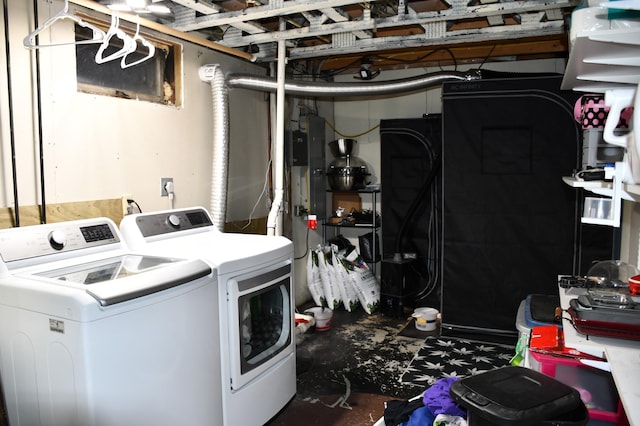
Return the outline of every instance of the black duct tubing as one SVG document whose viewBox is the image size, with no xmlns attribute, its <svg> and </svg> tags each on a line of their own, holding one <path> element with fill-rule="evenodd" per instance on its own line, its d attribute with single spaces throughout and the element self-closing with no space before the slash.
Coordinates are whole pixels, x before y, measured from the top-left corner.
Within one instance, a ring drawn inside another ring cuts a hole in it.
<svg viewBox="0 0 640 426">
<path fill-rule="evenodd" d="M 285 81 L 284 89 L 287 94 L 294 95 L 313 95 L 321 97 L 389 95 L 419 90 L 437 85 L 449 80 L 459 80 L 466 81 L 480 79 L 479 71 L 460 72 L 454 71 L 442 71 L 419 76 L 397 80 L 362 83 L 338 83 L 294 81 Z M 228 86 L 249 89 L 263 90 L 269 92 L 277 92 L 277 79 L 270 77 L 262 77 L 246 74 L 231 74 L 226 77 Z"/>
<path fill-rule="evenodd" d="M 15 145 L 14 124 L 12 109 L 13 107 L 13 101 L 11 83 L 11 76 L 10 43 L 9 35 L 8 12 L 8 7 L 7 0 L 3 0 L 4 27 L 5 37 L 5 45 L 6 57 L 8 101 L 9 107 L 9 124 L 10 138 L 11 152 L 14 203 L 14 226 L 19 228 L 20 224 L 17 178 L 16 155 Z"/>
<path fill-rule="evenodd" d="M 401 244 L 406 232 L 407 225 L 416 212 L 419 205 L 422 200 L 426 195 L 437 175 L 441 167 L 441 154 L 439 154 L 433 162 L 433 166 L 430 171 L 422 187 L 409 208 L 396 237 L 396 249 L 394 255 L 394 260 L 401 260 Z"/>
</svg>

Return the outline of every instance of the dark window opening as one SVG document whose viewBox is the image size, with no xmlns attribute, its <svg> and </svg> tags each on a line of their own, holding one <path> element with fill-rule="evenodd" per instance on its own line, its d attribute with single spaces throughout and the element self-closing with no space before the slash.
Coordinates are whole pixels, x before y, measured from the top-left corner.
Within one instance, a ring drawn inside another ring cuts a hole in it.
<svg viewBox="0 0 640 426">
<path fill-rule="evenodd" d="M 141 34 L 148 41 L 153 43 L 155 47 L 155 54 L 150 58 L 137 64 L 122 68 L 122 57 L 101 63 L 96 62 L 96 56 L 101 45 L 100 43 L 84 44 L 76 44 L 76 66 L 78 90 L 82 92 L 131 99 L 143 100 L 162 104 L 179 106 L 179 90 L 176 79 L 176 58 L 179 58 L 179 45 L 159 42 Z M 148 48 L 138 43 L 137 50 L 129 54 L 125 59 L 125 64 L 131 64 L 147 56 L 149 52 Z M 101 57 L 105 58 L 123 48 L 123 41 L 117 37 L 112 37 L 109 41 L 109 46 L 101 53 Z M 89 29 L 76 25 L 75 30 L 76 41 L 90 39 L 92 34 Z M 133 34 L 132 30 L 129 35 Z"/>
</svg>

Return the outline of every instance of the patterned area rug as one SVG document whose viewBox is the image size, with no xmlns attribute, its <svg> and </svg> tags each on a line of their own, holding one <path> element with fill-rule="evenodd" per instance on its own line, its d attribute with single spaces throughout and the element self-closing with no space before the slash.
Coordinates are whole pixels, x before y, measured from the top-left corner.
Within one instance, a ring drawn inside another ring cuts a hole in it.
<svg viewBox="0 0 640 426">
<path fill-rule="evenodd" d="M 444 377 L 465 377 L 509 365 L 509 362 L 515 353 L 515 348 L 511 346 L 447 337 L 427 337 L 422 346 L 400 378 L 399 382 L 418 386 L 429 387 L 437 380 Z"/>
</svg>

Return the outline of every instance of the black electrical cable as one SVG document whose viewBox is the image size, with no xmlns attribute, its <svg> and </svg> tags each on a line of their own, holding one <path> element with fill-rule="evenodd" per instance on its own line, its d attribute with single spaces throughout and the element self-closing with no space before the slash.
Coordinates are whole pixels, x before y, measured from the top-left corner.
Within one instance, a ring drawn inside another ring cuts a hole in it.
<svg viewBox="0 0 640 426">
<path fill-rule="evenodd" d="M 300 256 L 296 257 L 294 257 L 294 260 L 299 260 L 303 259 L 308 255 L 309 251 L 309 228 L 307 225 L 306 234 L 306 239 L 305 237 L 306 242 L 306 246 L 304 254 Z"/>
<path fill-rule="evenodd" d="M 137 208 L 140 214 L 142 211 L 139 205 L 135 200 L 131 199 L 127 199 L 127 203 L 130 204 L 134 204 Z"/>
<path fill-rule="evenodd" d="M 40 67 L 40 58 L 39 51 L 37 48 L 35 53 L 36 71 L 36 94 L 38 130 L 39 157 L 40 177 L 41 203 L 41 223 L 47 223 L 46 208 L 45 175 L 44 164 L 44 154 L 43 150 L 44 146 L 43 142 L 42 113 Z M 38 11 L 37 0 L 33 0 L 34 20 L 37 26 L 38 20 Z"/>
<path fill-rule="evenodd" d="M 9 33 L 8 12 L 8 5 L 7 0 L 3 0 L 4 25 L 7 77 L 7 83 L 9 111 L 9 125 L 11 152 L 13 186 L 14 204 L 14 227 L 20 227 L 20 220 L 18 196 L 17 174 L 16 157 L 14 127 L 13 112 L 13 101 L 11 83 L 12 79 L 11 74 L 10 35 Z"/>
</svg>

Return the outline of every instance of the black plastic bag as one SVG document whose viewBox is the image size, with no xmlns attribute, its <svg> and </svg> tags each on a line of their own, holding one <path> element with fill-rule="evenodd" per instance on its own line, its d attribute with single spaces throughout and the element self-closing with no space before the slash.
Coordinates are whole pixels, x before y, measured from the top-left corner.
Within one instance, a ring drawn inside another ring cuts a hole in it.
<svg viewBox="0 0 640 426">
<path fill-rule="evenodd" d="M 364 261 L 369 263 L 376 262 L 380 261 L 379 237 L 376 233 L 375 238 L 375 248 L 374 245 L 374 232 L 369 233 L 358 236 L 359 244 L 360 254 Z"/>
</svg>

